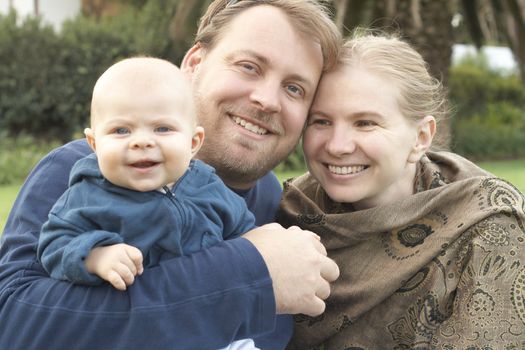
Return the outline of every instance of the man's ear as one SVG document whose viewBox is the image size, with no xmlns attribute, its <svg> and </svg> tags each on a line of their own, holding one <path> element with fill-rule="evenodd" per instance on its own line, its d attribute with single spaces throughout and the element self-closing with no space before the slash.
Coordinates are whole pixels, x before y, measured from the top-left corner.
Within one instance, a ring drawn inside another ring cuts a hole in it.
<svg viewBox="0 0 525 350">
<path fill-rule="evenodd" d="M 430 147 L 434 136 L 436 131 L 436 122 L 434 116 L 426 116 L 421 120 L 417 122 L 417 130 L 416 141 L 411 152 L 409 156 L 409 161 L 414 163 L 419 161 L 423 155 Z"/>
<path fill-rule="evenodd" d="M 96 151 L 96 146 L 94 132 L 91 128 L 85 128 L 84 131 L 84 133 L 86 137 L 86 139 L 89 145 L 92 149 L 94 151 Z"/>
<path fill-rule="evenodd" d="M 199 66 L 202 61 L 204 54 L 204 49 L 200 43 L 196 43 L 187 51 L 181 63 L 180 69 L 185 73 L 190 74 L 194 73 Z"/>
<path fill-rule="evenodd" d="M 199 126 L 197 126 L 195 130 L 195 132 L 192 138 L 192 144 L 191 149 L 192 157 L 194 157 L 200 149 L 202 145 L 204 140 L 205 134 L 203 127 Z"/>
</svg>

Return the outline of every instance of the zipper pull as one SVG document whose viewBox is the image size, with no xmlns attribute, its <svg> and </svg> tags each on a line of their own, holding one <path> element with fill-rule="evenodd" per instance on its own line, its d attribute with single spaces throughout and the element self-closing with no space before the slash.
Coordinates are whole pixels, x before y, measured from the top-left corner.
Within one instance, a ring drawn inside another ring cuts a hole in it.
<svg viewBox="0 0 525 350">
<path fill-rule="evenodd" d="M 166 196 L 170 198 L 171 199 L 175 198 L 174 197 L 173 193 L 172 193 L 170 188 L 166 185 L 162 187 L 165 192 Z"/>
</svg>

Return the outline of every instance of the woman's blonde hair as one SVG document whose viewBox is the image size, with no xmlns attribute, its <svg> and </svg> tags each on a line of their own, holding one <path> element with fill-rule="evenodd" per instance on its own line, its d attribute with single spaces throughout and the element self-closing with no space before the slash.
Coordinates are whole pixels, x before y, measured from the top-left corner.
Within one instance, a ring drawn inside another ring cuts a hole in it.
<svg viewBox="0 0 525 350">
<path fill-rule="evenodd" d="M 302 34 L 308 38 L 318 41 L 322 49 L 324 65 L 325 70 L 330 68 L 336 63 L 342 40 L 341 34 L 334 23 L 330 18 L 330 14 L 326 6 L 315 0 L 215 0 L 208 8 L 205 14 L 201 17 L 198 30 L 196 35 L 195 42 L 200 44 L 206 49 L 211 50 L 234 18 L 245 10 L 255 6 L 266 5 L 273 6 L 283 11 L 288 17 L 295 28 Z"/>
<path fill-rule="evenodd" d="M 357 66 L 362 67 L 390 81 L 400 88 L 399 106 L 404 116 L 413 121 L 417 121 L 428 115 L 433 115 L 437 124 L 448 116 L 449 112 L 445 89 L 440 81 L 429 73 L 428 65 L 420 54 L 409 44 L 401 39 L 398 34 L 389 34 L 362 29 L 356 29 L 352 35 L 344 43 L 338 60 L 337 67 L 348 66 Z M 444 148 L 448 141 L 445 135 L 440 135 L 433 141 L 433 148 Z"/>
</svg>

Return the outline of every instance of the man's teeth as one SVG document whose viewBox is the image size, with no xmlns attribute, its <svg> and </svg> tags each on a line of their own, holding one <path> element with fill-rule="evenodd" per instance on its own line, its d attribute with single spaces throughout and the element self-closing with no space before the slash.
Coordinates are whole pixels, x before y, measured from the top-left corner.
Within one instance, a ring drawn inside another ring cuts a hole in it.
<svg viewBox="0 0 525 350">
<path fill-rule="evenodd" d="M 251 123 L 239 117 L 234 117 L 233 119 L 235 123 L 254 133 L 261 135 L 264 135 L 269 131 L 265 129 Z"/>
<path fill-rule="evenodd" d="M 364 165 L 348 166 L 340 166 L 328 165 L 328 167 L 329 171 L 335 174 L 342 175 L 354 174 L 362 171 L 366 168 Z"/>
</svg>

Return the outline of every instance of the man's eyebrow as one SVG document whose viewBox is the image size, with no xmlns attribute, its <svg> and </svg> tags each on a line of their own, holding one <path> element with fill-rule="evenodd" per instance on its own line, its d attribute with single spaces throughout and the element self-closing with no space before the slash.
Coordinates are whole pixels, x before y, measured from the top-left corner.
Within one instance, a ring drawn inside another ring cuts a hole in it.
<svg viewBox="0 0 525 350">
<path fill-rule="evenodd" d="M 266 57 L 253 50 L 247 49 L 239 50 L 233 52 L 226 57 L 229 59 L 233 59 L 237 57 L 242 55 L 249 56 L 253 58 L 262 64 L 267 66 L 270 65 L 270 60 Z M 297 74 L 291 74 L 288 78 L 301 83 L 306 84 L 310 86 L 315 86 L 315 83 L 308 79 L 304 76 L 300 74 L 296 73 Z"/>
<path fill-rule="evenodd" d="M 241 50 L 237 50 L 230 53 L 227 57 L 229 59 L 237 58 L 239 56 L 249 56 L 255 59 L 263 64 L 267 65 L 271 62 L 265 57 L 253 50 L 247 49 L 243 49 Z"/>
</svg>

